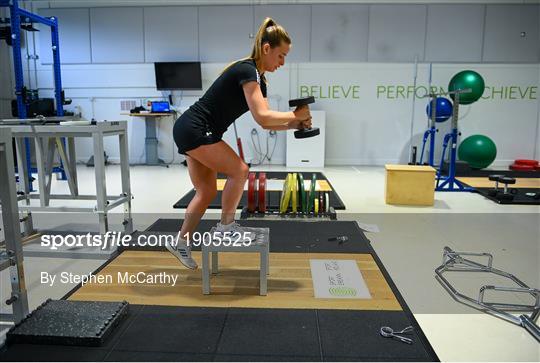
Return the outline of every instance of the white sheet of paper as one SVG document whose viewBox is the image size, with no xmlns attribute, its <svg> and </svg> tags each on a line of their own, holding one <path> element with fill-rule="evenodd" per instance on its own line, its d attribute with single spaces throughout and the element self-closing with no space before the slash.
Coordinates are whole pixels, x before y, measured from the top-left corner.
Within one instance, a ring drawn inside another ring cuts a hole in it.
<svg viewBox="0 0 540 363">
<path fill-rule="evenodd" d="M 371 295 L 355 260 L 324 260 L 310 259 L 311 272 L 314 290 L 315 298 L 352 299 L 371 299 Z"/>
</svg>

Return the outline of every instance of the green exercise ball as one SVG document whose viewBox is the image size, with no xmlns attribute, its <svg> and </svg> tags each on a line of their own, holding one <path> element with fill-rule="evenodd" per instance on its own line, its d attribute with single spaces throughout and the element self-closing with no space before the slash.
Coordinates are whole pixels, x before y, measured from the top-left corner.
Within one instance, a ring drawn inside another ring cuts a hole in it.
<svg viewBox="0 0 540 363">
<path fill-rule="evenodd" d="M 470 88 L 472 91 L 469 93 L 461 93 L 459 96 L 459 104 L 470 104 L 476 101 L 481 97 L 483 93 L 485 88 L 485 84 L 483 79 L 481 75 L 474 71 L 470 70 L 465 70 L 460 72 L 453 76 L 449 83 L 448 90 L 450 92 L 461 89 L 466 89 Z M 453 93 L 451 96 L 453 100 L 455 100 L 455 96 Z"/>
<path fill-rule="evenodd" d="M 472 135 L 463 140 L 460 144 L 458 150 L 458 159 L 467 162 L 471 168 L 478 169 L 482 169 L 487 167 L 495 160 L 497 152 L 496 145 L 489 137 L 482 135 Z"/>
</svg>

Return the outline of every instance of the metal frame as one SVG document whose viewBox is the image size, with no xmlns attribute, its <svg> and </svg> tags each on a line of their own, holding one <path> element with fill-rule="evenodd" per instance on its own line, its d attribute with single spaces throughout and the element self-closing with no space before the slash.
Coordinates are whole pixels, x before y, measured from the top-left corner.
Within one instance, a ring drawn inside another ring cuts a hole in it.
<svg viewBox="0 0 540 363">
<path fill-rule="evenodd" d="M 443 263 L 435 270 L 436 278 L 453 298 L 459 302 L 522 327 L 526 329 L 536 340 L 540 342 L 540 327 L 536 324 L 540 315 L 540 290 L 529 287 L 515 276 L 504 271 L 496 269 L 492 267 L 493 256 L 488 253 L 479 253 L 457 252 L 448 247 L 444 247 L 443 252 Z M 485 285 L 480 288 L 478 298 L 474 299 L 463 294 L 453 287 L 448 280 L 444 277 L 444 273 L 450 271 L 473 272 L 481 272 L 492 273 L 512 280 L 519 287 L 500 287 L 489 285 Z M 486 290 L 527 294 L 535 298 L 535 305 L 510 304 L 504 303 L 492 303 L 485 301 L 484 296 Z M 476 256 L 488 258 L 488 264 L 486 265 L 464 258 L 463 256 Z M 517 316 L 509 312 L 525 312 L 531 315 L 524 314 Z"/>
<path fill-rule="evenodd" d="M 34 22 L 46 25 L 51 28 L 51 40 L 52 44 L 51 49 L 53 53 L 53 67 L 54 77 L 55 97 L 57 116 L 64 116 L 62 93 L 62 85 L 61 78 L 60 57 L 59 36 L 58 21 L 56 17 L 46 18 L 30 12 L 19 7 L 18 0 L 5 0 L 0 2 L 0 6 L 8 6 L 10 9 L 10 16 L 12 47 L 13 63 L 15 79 L 18 115 L 20 119 L 26 119 L 27 115 L 26 110 L 26 106 L 23 99 L 24 76 L 21 53 L 21 17 L 26 22 Z M 26 157 L 26 166 L 25 171 L 29 174 L 27 176 L 30 181 L 30 189 L 32 189 L 31 172 L 32 172 L 30 152 L 30 143 L 25 139 Z M 64 181 L 66 177 L 62 164 L 59 168 L 55 168 L 55 171 L 61 173 L 61 177 Z"/>
<path fill-rule="evenodd" d="M 213 228 L 208 235 L 206 235 L 204 241 L 201 245 L 202 261 L 202 290 L 204 295 L 208 295 L 211 293 L 210 280 L 210 274 L 219 274 L 218 252 L 252 252 L 259 253 L 260 267 L 259 275 L 260 283 L 259 296 L 267 296 L 267 277 L 270 273 L 269 268 L 270 242 L 270 228 L 249 228 L 248 230 L 256 233 L 257 238 L 262 239 L 262 243 L 258 242 L 252 243 L 248 246 L 240 246 L 224 245 L 221 240 L 213 240 L 212 237 L 216 233 Z M 230 244 L 236 241 L 233 239 Z"/>
<path fill-rule="evenodd" d="M 168 167 L 168 166 L 163 160 L 159 158 L 158 153 L 158 142 L 156 128 L 157 126 L 155 117 L 166 117 L 170 115 L 158 116 L 144 115 L 145 123 L 145 145 L 146 165 L 156 165 Z"/>
<path fill-rule="evenodd" d="M 275 209 L 267 207 L 266 212 L 261 212 L 257 211 L 253 212 L 250 212 L 247 207 L 243 207 L 241 211 L 240 218 L 242 219 L 257 218 L 274 217 L 278 217 L 282 219 L 313 219 L 322 220 L 323 218 L 327 218 L 331 220 L 337 220 L 337 214 L 334 207 L 330 206 L 328 212 L 322 212 L 318 214 L 314 214 L 313 212 L 308 213 L 298 212 L 292 213 L 294 212 L 282 213 L 279 210 L 279 208 Z"/>
<path fill-rule="evenodd" d="M 14 170 L 14 162 L 12 150 L 12 135 L 9 129 L 0 129 L 0 181 L 0 194 L 1 208 L 5 234 L 5 241 L 6 249 L 5 253 L 0 253 L 0 271 L 9 268 L 10 272 L 11 289 L 12 289 L 10 298 L 5 302 L 9 305 L 12 305 L 13 314 L 1 314 L 12 319 L 15 324 L 19 322 L 29 313 L 27 292 L 25 284 L 21 236 Z"/>
<path fill-rule="evenodd" d="M 421 151 L 419 164 L 423 164 L 423 161 L 426 143 L 429 137 L 430 143 L 429 154 L 429 158 L 428 162 L 430 166 L 434 166 L 434 154 L 436 131 L 437 133 L 436 125 L 437 97 L 438 97 L 435 93 L 430 93 L 431 101 L 430 128 L 425 131 L 423 138 L 422 150 Z"/>
<path fill-rule="evenodd" d="M 98 214 L 100 233 L 104 234 L 109 230 L 107 212 L 123 204 L 124 210 L 124 231 L 130 234 L 133 230 L 131 214 L 131 196 L 129 166 L 129 153 L 127 137 L 127 121 L 99 122 L 95 125 L 75 126 L 49 125 L 2 125 L 0 119 L 0 129 L 9 128 L 16 140 L 18 160 L 24 160 L 25 149 L 22 145 L 22 138 L 32 138 L 36 145 L 36 159 L 38 170 L 39 193 L 30 193 L 28 181 L 25 177 L 27 173 L 20 173 L 20 188 L 24 189 L 18 199 L 27 202 L 19 209 L 30 212 L 35 211 L 58 212 L 93 212 Z M 77 179 L 74 137 L 91 137 L 93 141 L 93 148 L 95 168 L 96 195 L 79 195 Z M 103 140 L 105 136 L 119 136 L 122 193 L 118 196 L 109 196 L 106 192 L 104 149 Z M 50 193 L 52 174 L 52 163 L 55 150 L 58 150 L 61 159 L 66 167 L 66 171 L 71 194 L 54 195 Z M 84 207 L 52 207 L 48 204 L 51 199 L 68 200 L 94 200 L 98 203 L 94 208 Z M 60 137 L 68 138 L 68 152 L 64 149 Z M 31 206 L 30 199 L 40 199 L 40 206 Z"/>
<path fill-rule="evenodd" d="M 463 183 L 456 179 L 455 172 L 455 166 L 457 158 L 457 147 L 459 131 L 458 130 L 459 102 L 460 94 L 465 93 L 469 93 L 473 90 L 469 88 L 443 93 L 434 94 L 435 96 L 442 95 L 454 95 L 452 119 L 452 131 L 445 135 L 443 143 L 443 150 L 441 158 L 441 162 L 436 175 L 436 191 L 446 191 L 469 192 L 473 191 L 473 188 L 465 186 Z M 441 176 L 441 172 L 447 148 L 450 141 L 451 143 L 450 158 L 448 176 Z"/>
<path fill-rule="evenodd" d="M 30 21 L 46 25 L 51 28 L 51 37 L 53 57 L 54 82 L 55 86 L 55 96 L 57 111 L 57 116 L 63 116 L 64 112 L 61 92 L 62 92 L 60 61 L 59 34 L 57 18 L 53 17 L 47 18 L 37 15 L 19 7 L 18 0 L 2 1 L 0 6 L 9 6 L 10 10 L 11 35 L 13 43 L 13 56 L 16 87 L 17 105 L 20 118 L 27 118 L 26 111 L 22 96 L 24 84 L 20 39 L 21 27 L 21 17 L 26 21 Z"/>
</svg>

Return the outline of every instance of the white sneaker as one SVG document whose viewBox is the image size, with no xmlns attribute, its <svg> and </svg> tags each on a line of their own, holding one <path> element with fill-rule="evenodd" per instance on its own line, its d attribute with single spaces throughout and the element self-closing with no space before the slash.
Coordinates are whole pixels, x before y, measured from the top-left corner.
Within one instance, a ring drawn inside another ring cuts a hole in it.
<svg viewBox="0 0 540 363">
<path fill-rule="evenodd" d="M 176 239 L 178 240 L 170 242 L 168 240 L 165 242 L 165 246 L 169 252 L 179 260 L 183 265 L 189 269 L 197 269 L 198 265 L 191 255 L 191 247 L 187 246 L 187 242 L 180 239 Z"/>
<path fill-rule="evenodd" d="M 227 225 L 224 225 L 218 222 L 216 226 L 212 235 L 218 237 L 223 238 L 227 237 L 234 241 L 238 241 L 242 243 L 259 244 L 260 242 L 257 235 L 251 228 L 247 227 L 242 227 L 238 222 L 233 222 Z"/>
</svg>

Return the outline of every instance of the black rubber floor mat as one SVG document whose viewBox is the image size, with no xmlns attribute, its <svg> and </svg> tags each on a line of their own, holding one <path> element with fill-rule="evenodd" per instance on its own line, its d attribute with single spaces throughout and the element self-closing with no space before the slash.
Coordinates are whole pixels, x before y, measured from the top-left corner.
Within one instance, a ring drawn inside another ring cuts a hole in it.
<svg viewBox="0 0 540 363">
<path fill-rule="evenodd" d="M 102 346 L 106 338 L 110 336 L 113 330 L 128 313 L 128 302 L 100 302 L 53 300 L 49 299 L 41 305 L 7 333 L 7 343 L 49 344 Z"/>
<path fill-rule="evenodd" d="M 513 199 L 509 199 L 500 197 L 500 195 L 493 196 L 489 194 L 489 191 L 493 190 L 493 188 L 475 188 L 475 191 L 485 197 L 499 204 L 507 204 L 530 205 L 540 205 L 540 188 L 510 188 L 512 192 Z M 526 195 L 531 192 L 530 196 Z"/>
</svg>

